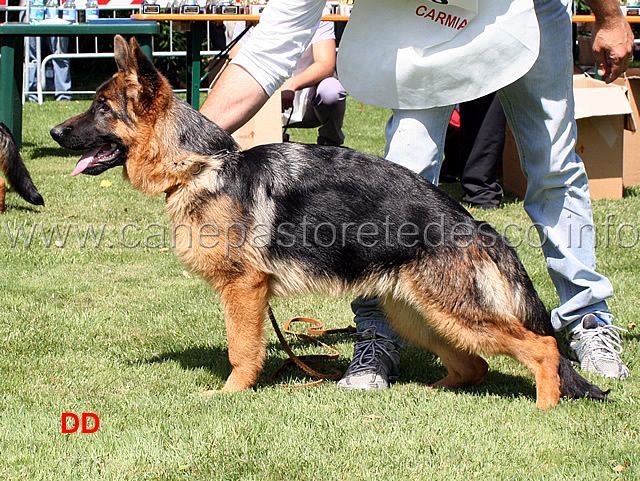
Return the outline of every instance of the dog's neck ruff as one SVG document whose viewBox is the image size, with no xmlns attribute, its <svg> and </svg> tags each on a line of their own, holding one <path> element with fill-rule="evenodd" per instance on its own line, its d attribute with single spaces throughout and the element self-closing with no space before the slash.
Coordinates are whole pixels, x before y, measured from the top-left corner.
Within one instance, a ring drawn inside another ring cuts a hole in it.
<svg viewBox="0 0 640 481">
<path fill-rule="evenodd" d="M 227 156 L 238 152 L 225 149 L 214 153 L 210 157 L 213 159 L 220 159 Z M 203 172 L 206 163 L 198 163 L 197 167 L 191 171 L 191 176 L 195 177 L 199 175 Z M 179 185 L 174 185 L 165 191 L 167 202 L 171 195 L 175 193 L 181 186 Z"/>
</svg>

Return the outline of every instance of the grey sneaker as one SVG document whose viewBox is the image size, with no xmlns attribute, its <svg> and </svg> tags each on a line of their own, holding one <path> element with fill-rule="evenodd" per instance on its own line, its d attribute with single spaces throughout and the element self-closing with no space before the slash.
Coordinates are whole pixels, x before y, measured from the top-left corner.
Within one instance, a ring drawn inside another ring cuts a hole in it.
<svg viewBox="0 0 640 481">
<path fill-rule="evenodd" d="M 376 329 L 372 327 L 357 335 L 358 339 L 355 345 L 353 359 L 348 369 L 342 378 L 337 384 L 339 388 L 346 390 L 375 390 L 388 388 L 390 380 L 397 378 L 399 371 L 399 357 L 398 346 L 388 337 L 376 334 Z"/>
<path fill-rule="evenodd" d="M 622 341 L 618 331 L 627 331 L 616 326 L 605 323 L 593 314 L 588 314 L 583 317 L 581 325 L 577 327 L 569 334 L 570 354 L 574 361 L 579 361 L 581 369 L 599 374 L 606 377 L 620 379 L 631 376 L 629 370 L 620 357 L 622 353 Z"/>
</svg>

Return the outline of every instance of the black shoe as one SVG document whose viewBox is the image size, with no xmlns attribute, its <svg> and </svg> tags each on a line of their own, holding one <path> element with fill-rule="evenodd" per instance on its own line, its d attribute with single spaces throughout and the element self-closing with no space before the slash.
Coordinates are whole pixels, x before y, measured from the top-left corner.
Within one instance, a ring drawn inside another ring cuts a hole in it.
<svg viewBox="0 0 640 481">
<path fill-rule="evenodd" d="M 370 390 L 385 389 L 389 387 L 390 381 L 396 379 L 399 373 L 399 357 L 398 346 L 388 337 L 376 334 L 376 329 L 372 327 L 357 335 L 358 339 L 355 345 L 353 359 L 347 371 L 337 384 L 339 388 L 347 390 L 357 389 L 364 390 Z"/>
<path fill-rule="evenodd" d="M 334 146 L 338 147 L 342 145 L 342 143 L 339 143 L 332 140 L 328 138 L 321 136 L 320 135 L 317 139 L 317 144 L 323 146 Z"/>
</svg>

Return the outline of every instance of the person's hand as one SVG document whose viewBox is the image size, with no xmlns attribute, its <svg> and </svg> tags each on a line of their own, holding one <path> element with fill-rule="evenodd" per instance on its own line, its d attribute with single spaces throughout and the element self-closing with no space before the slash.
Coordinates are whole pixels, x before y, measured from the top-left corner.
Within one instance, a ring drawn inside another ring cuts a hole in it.
<svg viewBox="0 0 640 481">
<path fill-rule="evenodd" d="M 294 77 L 291 77 L 284 82 L 280 88 L 281 92 L 281 98 L 282 110 L 283 112 L 293 107 L 293 103 L 295 94 L 297 88 L 295 84 Z"/>
<path fill-rule="evenodd" d="M 281 98 L 282 110 L 283 112 L 293 107 L 293 103 L 295 95 L 295 91 L 288 89 L 284 90 L 285 89 L 281 90 Z"/>
<path fill-rule="evenodd" d="M 593 32 L 593 49 L 595 56 L 598 73 L 606 83 L 610 83 L 626 71 L 632 58 L 633 51 L 634 35 L 629 25 L 624 16 L 620 15 L 609 17 L 603 22 L 596 20 Z"/>
</svg>

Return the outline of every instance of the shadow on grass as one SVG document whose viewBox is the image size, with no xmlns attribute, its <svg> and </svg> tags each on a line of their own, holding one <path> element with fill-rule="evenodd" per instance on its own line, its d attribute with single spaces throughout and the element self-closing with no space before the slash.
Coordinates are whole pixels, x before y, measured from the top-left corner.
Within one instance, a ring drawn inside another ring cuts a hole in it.
<svg viewBox="0 0 640 481">
<path fill-rule="evenodd" d="M 138 360 L 134 363 L 148 365 L 169 362 L 177 362 L 183 370 L 207 370 L 214 377 L 223 383 L 231 372 L 231 368 L 228 357 L 228 351 L 226 345 L 221 347 L 215 346 L 205 346 L 191 347 L 187 349 L 165 352 L 146 359 Z M 288 357 L 278 342 L 270 342 L 267 346 L 267 357 L 262 371 L 258 380 L 257 387 L 278 384 L 286 381 L 288 377 L 306 377 L 305 373 L 295 367 L 286 370 L 274 380 L 270 378 Z M 331 359 L 325 362 L 329 366 L 344 372 L 348 366 L 349 360 L 341 357 L 337 359 Z M 290 345 L 296 354 L 299 355 L 298 351 L 303 347 L 304 341 L 290 340 Z M 323 342 L 329 345 L 341 342 L 340 336 L 335 336 L 334 340 L 323 338 Z M 329 372 L 326 370 L 318 369 L 322 372 Z"/>
<path fill-rule="evenodd" d="M 528 377 L 505 374 L 494 370 L 489 372 L 483 382 L 476 386 L 462 390 L 473 395 L 493 395 L 505 398 L 517 398 L 524 397 L 530 399 L 535 403 L 536 399 L 536 390 L 534 380 Z"/>
<path fill-rule="evenodd" d="M 12 210 L 33 213 L 37 213 L 41 211 L 44 207 L 40 206 L 36 206 L 20 204 L 15 204 L 11 202 L 6 202 L 5 206 L 7 210 Z M 13 192 L 17 195 L 19 194 Z M 46 204 L 46 198 L 45 201 Z"/>
<path fill-rule="evenodd" d="M 623 339 L 623 343 L 626 342 L 640 342 L 640 330 L 639 332 L 637 328 L 633 330 L 627 330 L 627 332 L 625 333 L 621 333 L 622 339 Z"/>
<path fill-rule="evenodd" d="M 168 362 L 177 362 L 182 369 L 189 370 L 205 369 L 222 384 L 231 372 L 226 345 L 221 347 L 203 346 L 193 347 L 182 350 L 165 352 L 147 359 L 136 361 L 141 364 L 152 364 Z M 458 390 L 463 393 L 482 396 L 490 395 L 511 398 L 525 397 L 535 402 L 536 392 L 534 380 L 530 376 L 505 374 L 495 370 L 490 370 L 485 380 L 477 386 Z M 415 383 L 427 386 L 443 378 L 446 374 L 446 370 L 432 353 L 413 347 L 407 347 L 401 351 L 401 373 L 397 383 Z M 264 367 L 257 384 L 257 388 L 289 383 L 293 380 L 297 383 L 313 382 L 314 379 L 295 366 L 285 369 L 275 380 L 270 378 L 288 357 L 278 342 L 270 342 L 267 347 L 267 356 Z M 322 361 L 326 366 L 345 372 L 351 359 L 341 356 L 339 358 Z M 330 345 L 346 341 L 344 336 L 324 336 L 323 341 Z M 297 354 L 296 347 L 303 346 L 303 341 L 292 341 L 291 346 Z M 330 373 L 325 369 L 317 369 L 321 372 Z"/>
<path fill-rule="evenodd" d="M 231 371 L 228 359 L 228 353 L 226 348 L 206 346 L 199 346 L 177 351 L 170 351 L 159 354 L 147 359 L 136 360 L 135 364 L 159 364 L 167 362 L 177 362 L 183 370 L 192 370 L 205 369 L 211 372 L 215 376 L 223 380 L 229 375 Z"/>
<path fill-rule="evenodd" d="M 626 198 L 639 197 L 640 195 L 640 186 L 636 185 L 635 186 L 625 187 L 624 186 L 623 193 L 623 197 Z"/>
<path fill-rule="evenodd" d="M 35 147 L 32 151 L 32 157 L 36 158 L 43 157 L 48 157 L 79 158 L 83 152 L 79 151 L 76 151 L 65 149 L 58 147 Z"/>
<path fill-rule="evenodd" d="M 452 390 L 471 394 L 484 395 L 495 395 L 510 398 L 524 397 L 532 399 L 535 403 L 536 395 L 535 383 L 532 377 L 500 373 L 494 369 L 490 369 L 484 381 L 476 386 Z M 415 347 L 407 347 L 401 353 L 401 373 L 397 383 L 409 382 L 427 385 L 433 384 L 446 376 L 447 371 L 434 354 Z"/>
</svg>

